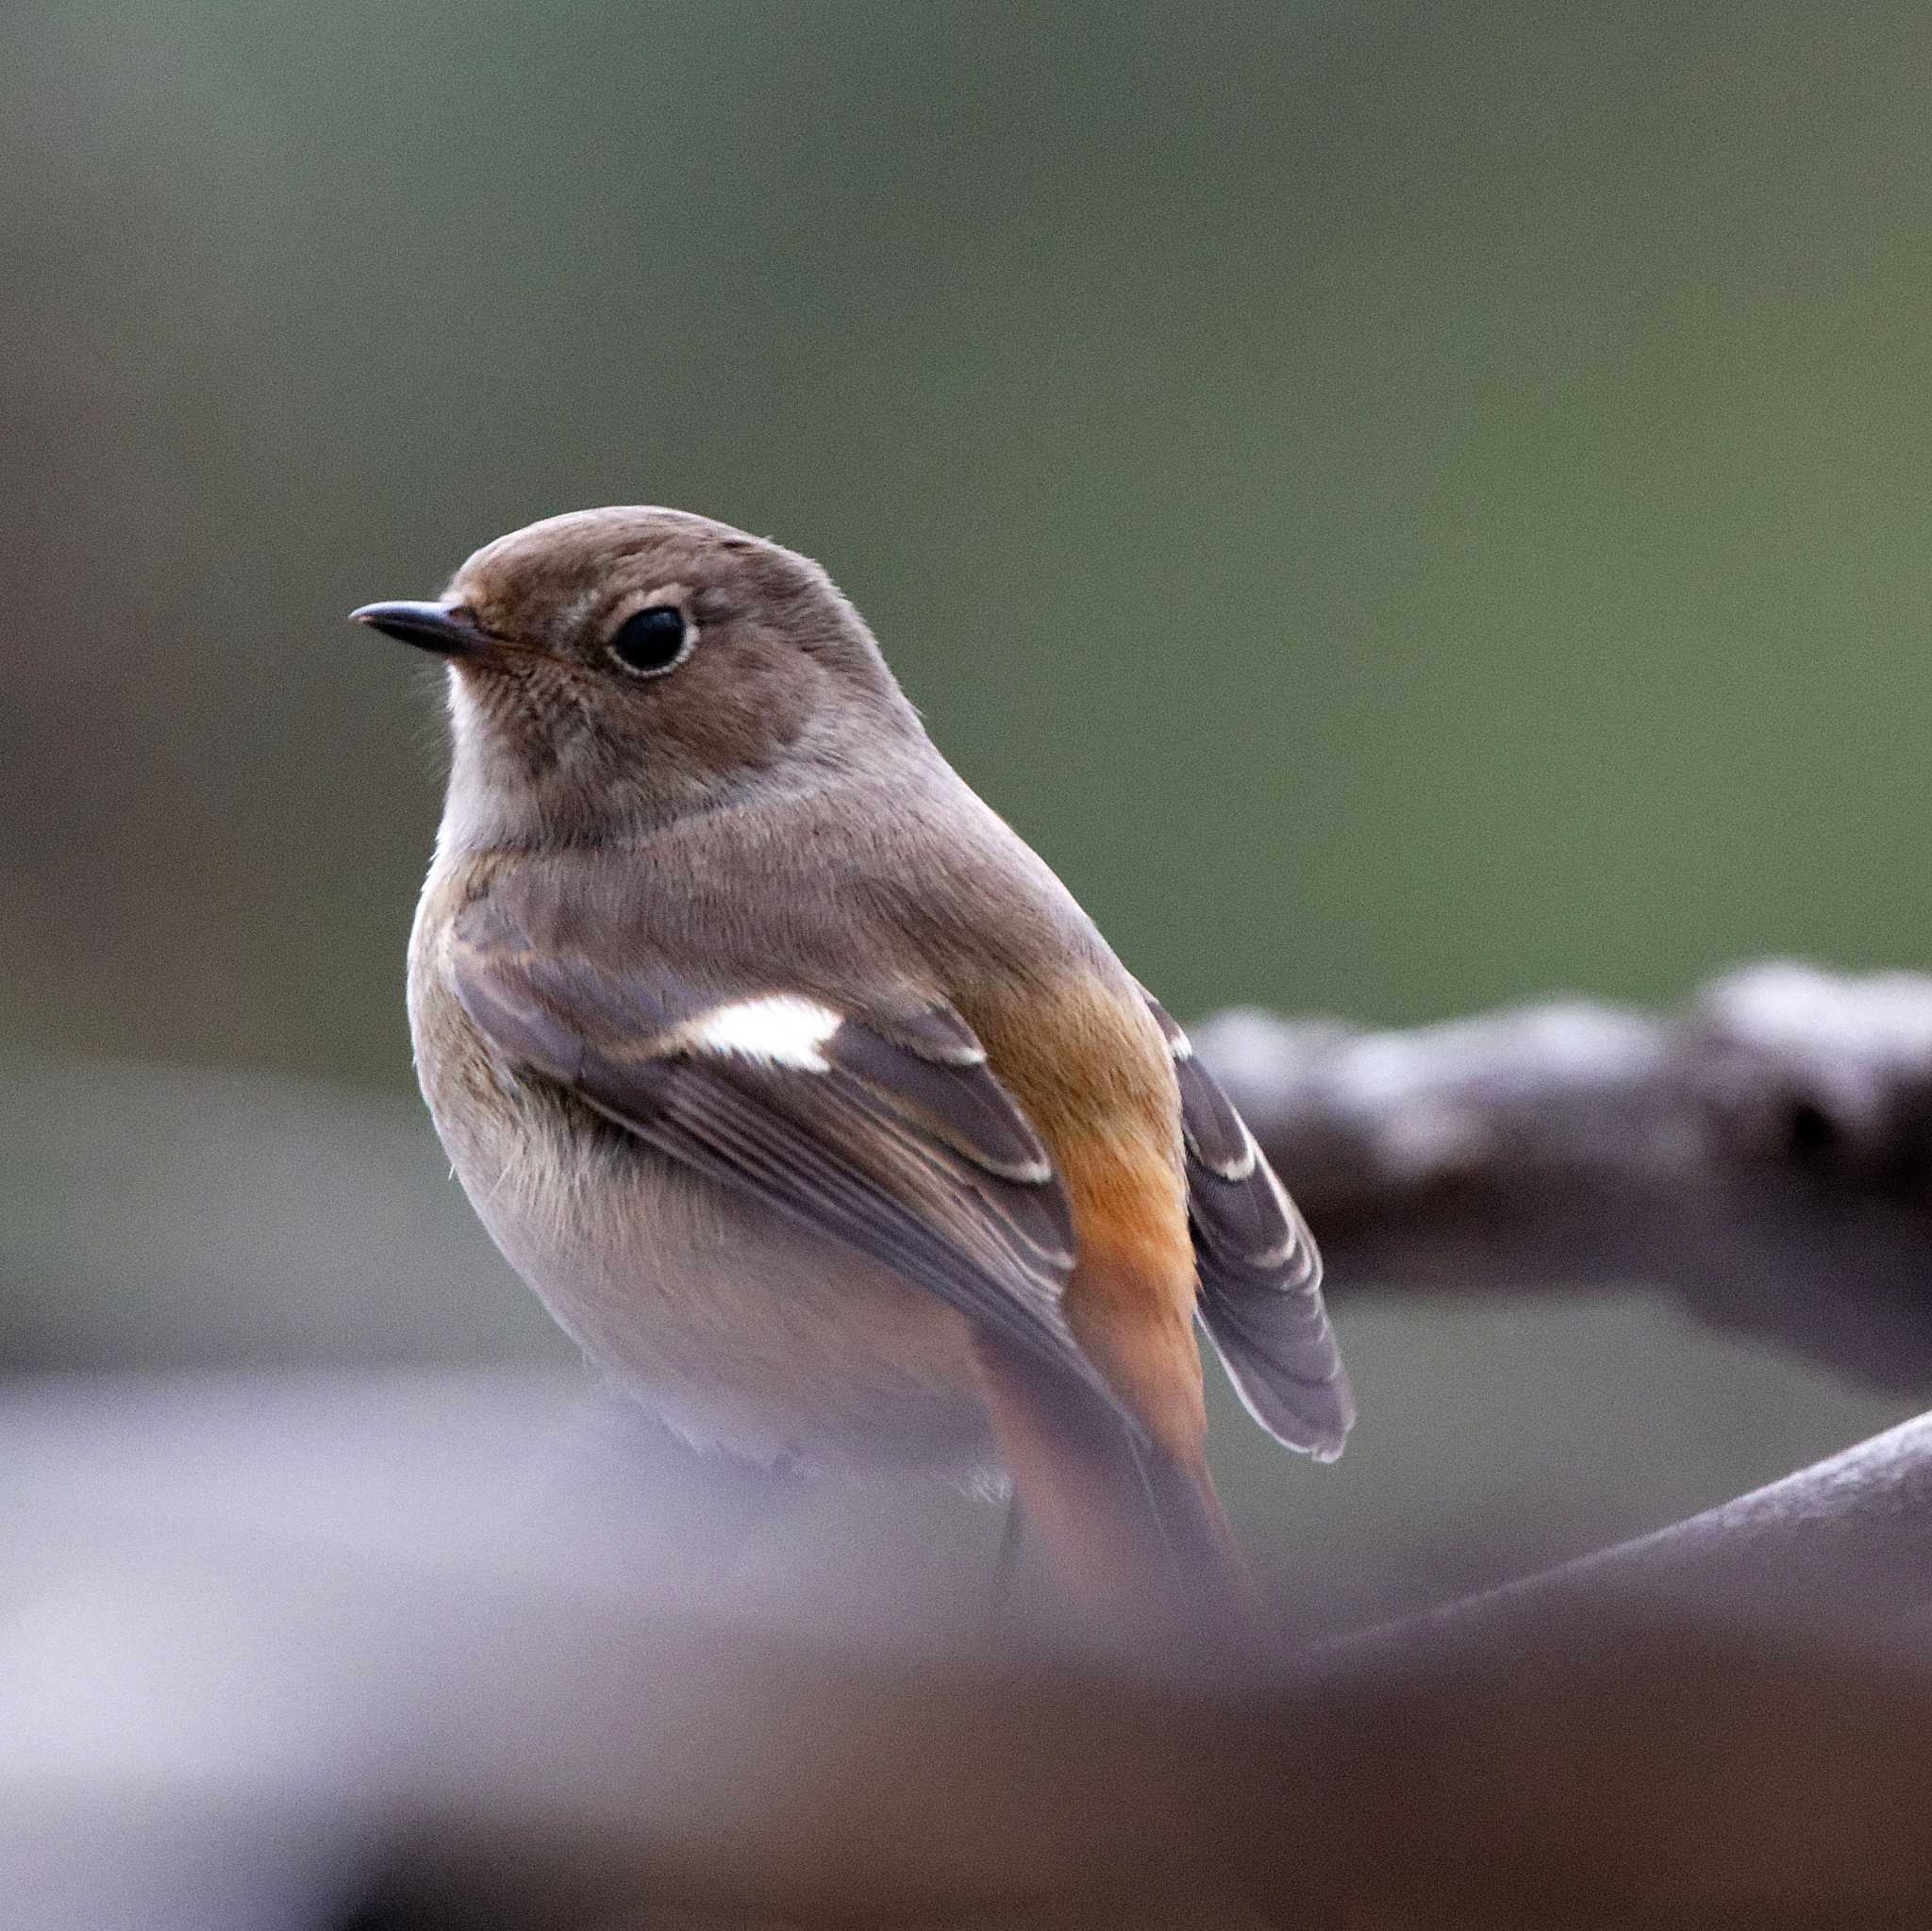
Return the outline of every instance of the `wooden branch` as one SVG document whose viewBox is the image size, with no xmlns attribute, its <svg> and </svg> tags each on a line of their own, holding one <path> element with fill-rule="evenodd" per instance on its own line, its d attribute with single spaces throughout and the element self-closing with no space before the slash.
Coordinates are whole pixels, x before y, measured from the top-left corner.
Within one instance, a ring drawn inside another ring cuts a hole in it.
<svg viewBox="0 0 1932 1931">
<path fill-rule="evenodd" d="M 1759 964 L 1714 981 L 1679 1012 L 1660 1017 L 1583 1003 L 1554 1003 L 1396 1034 L 1232 1011 L 1193 1029 L 1197 1049 L 1226 1084 L 1303 1205 L 1321 1240 L 1336 1292 L 1365 1286 L 1422 1290 L 1660 1286 L 1710 1323 L 1770 1336 L 1890 1391 L 1932 1391 L 1932 978 L 1901 973 L 1852 979 L 1789 964 Z"/>
</svg>

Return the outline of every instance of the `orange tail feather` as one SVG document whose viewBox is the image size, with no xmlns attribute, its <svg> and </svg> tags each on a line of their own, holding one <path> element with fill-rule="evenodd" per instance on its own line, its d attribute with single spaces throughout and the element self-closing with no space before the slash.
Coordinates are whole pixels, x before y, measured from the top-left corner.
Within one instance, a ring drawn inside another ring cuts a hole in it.
<svg viewBox="0 0 1932 1931">
<path fill-rule="evenodd" d="M 989 1406 L 994 1432 L 1036 1543 L 1061 1587 L 1080 1604 L 1107 1612 L 1125 1608 L 1151 1625 L 1178 1623 L 1212 1640 L 1250 1623 L 1253 1589 L 1232 1530 L 1202 1456 L 1133 1434 L 1120 1417 L 1087 1390 L 1004 1352 L 983 1351 Z"/>
</svg>

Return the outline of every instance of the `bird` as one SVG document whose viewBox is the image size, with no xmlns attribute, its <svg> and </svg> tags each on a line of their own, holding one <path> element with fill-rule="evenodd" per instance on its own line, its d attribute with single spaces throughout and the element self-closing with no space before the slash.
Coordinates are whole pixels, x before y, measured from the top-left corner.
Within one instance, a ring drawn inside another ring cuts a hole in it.
<svg viewBox="0 0 1932 1931">
<path fill-rule="evenodd" d="M 1245 1598 L 1250 1576 L 1209 1473 L 1199 1323 L 1251 1416 L 1279 1442 L 1325 1461 L 1340 1454 L 1355 1404 L 1324 1302 L 1316 1243 L 1254 1137 L 1179 1027 L 1123 964 L 1047 863 L 958 775 L 929 737 L 860 614 L 818 563 L 776 542 L 685 510 L 625 505 L 550 516 L 477 549 L 436 600 L 369 603 L 353 619 L 445 660 L 451 750 L 445 802 L 408 945 L 408 1007 L 419 1084 L 456 1175 L 500 1250 L 594 1364 L 687 1441 L 765 1466 L 858 1475 L 933 1471 L 1003 1488 L 1060 1592 L 1092 1606 L 1162 1599 L 1187 1613 Z"/>
</svg>

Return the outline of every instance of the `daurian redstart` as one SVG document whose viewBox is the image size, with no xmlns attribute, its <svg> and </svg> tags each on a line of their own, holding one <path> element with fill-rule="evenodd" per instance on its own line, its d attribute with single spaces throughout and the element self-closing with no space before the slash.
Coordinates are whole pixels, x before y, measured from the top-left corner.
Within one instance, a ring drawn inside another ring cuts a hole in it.
<svg viewBox="0 0 1932 1931">
<path fill-rule="evenodd" d="M 1207 1466 L 1198 1316 L 1253 1416 L 1282 1443 L 1330 1458 L 1352 1423 L 1352 1398 L 1321 1299 L 1315 1245 L 1249 1131 L 1171 1022 L 1040 857 L 967 786 L 933 745 L 854 607 L 808 558 L 706 518 L 664 508 L 608 508 L 542 521 L 478 550 L 438 601 L 370 604 L 358 620 L 447 658 L 454 750 L 445 812 L 410 944 L 409 1008 L 421 1084 L 458 1175 L 495 1241 L 587 1353 L 683 1435 L 749 1457 L 824 1467 L 1005 1469 L 1048 1562 L 1075 1592 L 1107 1599 L 1174 1577 L 1208 1590 L 1240 1570 Z"/>
</svg>

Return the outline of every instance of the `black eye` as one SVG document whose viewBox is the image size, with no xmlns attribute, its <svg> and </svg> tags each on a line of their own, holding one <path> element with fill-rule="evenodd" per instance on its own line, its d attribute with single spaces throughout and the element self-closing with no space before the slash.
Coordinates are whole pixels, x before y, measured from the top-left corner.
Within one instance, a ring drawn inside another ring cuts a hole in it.
<svg viewBox="0 0 1932 1931">
<path fill-rule="evenodd" d="M 608 640 L 607 649 L 626 670 L 641 675 L 657 675 L 675 667 L 695 641 L 695 626 L 689 624 L 681 608 L 660 605 L 641 609 L 625 621 Z"/>
</svg>

